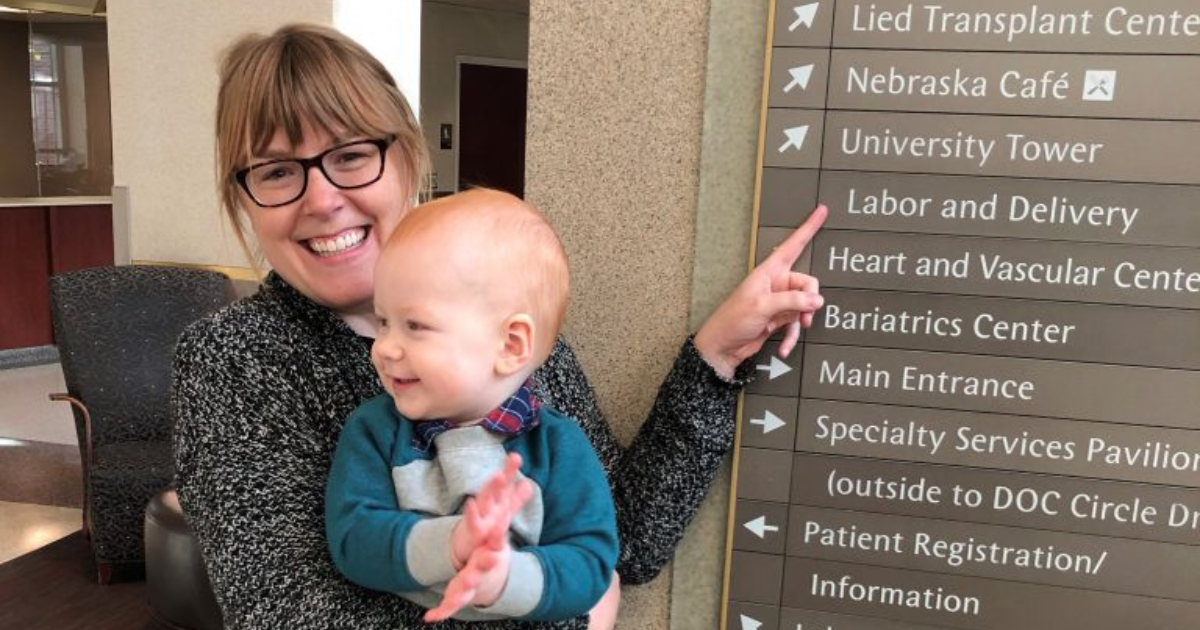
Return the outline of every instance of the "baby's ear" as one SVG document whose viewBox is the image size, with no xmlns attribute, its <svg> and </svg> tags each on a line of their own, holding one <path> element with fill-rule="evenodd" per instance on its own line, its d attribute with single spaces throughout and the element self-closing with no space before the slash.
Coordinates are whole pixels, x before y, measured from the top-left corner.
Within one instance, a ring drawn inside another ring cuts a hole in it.
<svg viewBox="0 0 1200 630">
<path fill-rule="evenodd" d="M 509 317 L 502 325 L 503 329 L 504 341 L 500 355 L 496 363 L 496 372 L 502 376 L 509 376 L 521 370 L 533 359 L 535 327 L 532 317 L 525 313 L 519 313 Z"/>
</svg>

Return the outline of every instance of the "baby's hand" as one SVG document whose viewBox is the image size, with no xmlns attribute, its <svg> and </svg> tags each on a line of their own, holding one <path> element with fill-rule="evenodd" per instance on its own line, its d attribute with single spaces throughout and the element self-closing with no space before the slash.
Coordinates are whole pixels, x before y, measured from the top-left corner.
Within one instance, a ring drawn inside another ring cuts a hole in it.
<svg viewBox="0 0 1200 630">
<path fill-rule="evenodd" d="M 533 490 L 531 482 L 517 477 L 521 464 L 521 456 L 514 453 L 508 455 L 504 468 L 490 479 L 475 497 L 469 498 L 464 507 L 463 518 L 453 531 L 451 537 L 452 554 L 455 567 L 461 570 L 474 552 L 492 538 L 502 539 L 506 544 L 508 530 L 512 521 L 532 496 Z"/>
<path fill-rule="evenodd" d="M 441 604 L 426 613 L 425 621 L 430 623 L 445 620 L 467 605 L 484 607 L 494 604 L 500 596 L 506 584 L 511 554 L 508 533 L 511 522 L 533 495 L 533 486 L 528 480 L 517 477 L 521 462 L 520 455 L 510 454 L 506 460 L 504 468 L 489 480 L 476 496 L 468 499 L 464 508 L 464 516 L 450 536 L 454 562 L 459 571 L 448 584 Z"/>
<path fill-rule="evenodd" d="M 466 565 L 448 584 L 442 600 L 436 608 L 427 611 L 424 618 L 425 623 L 435 623 L 449 618 L 463 608 L 470 605 L 485 606 L 495 602 L 503 591 L 506 584 L 511 554 L 511 549 L 505 536 L 496 549 L 494 539 L 489 539 L 488 544 L 478 547 L 471 555 Z"/>
</svg>

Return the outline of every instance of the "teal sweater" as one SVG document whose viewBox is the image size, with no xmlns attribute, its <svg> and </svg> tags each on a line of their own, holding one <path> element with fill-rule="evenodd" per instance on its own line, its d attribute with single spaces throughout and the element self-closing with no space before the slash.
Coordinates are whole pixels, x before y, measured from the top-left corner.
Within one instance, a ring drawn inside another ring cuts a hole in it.
<svg viewBox="0 0 1200 630">
<path fill-rule="evenodd" d="M 542 407 L 539 426 L 523 435 L 506 439 L 477 426 L 451 430 L 436 437 L 429 455 L 413 448 L 412 423 L 398 414 L 390 397 L 383 394 L 364 403 L 349 418 L 337 445 L 326 493 L 326 531 L 333 562 L 351 581 L 375 590 L 399 593 L 429 609 L 441 601 L 440 590 L 455 573 L 450 558 L 450 533 L 460 518 L 461 504 L 499 470 L 508 452 L 522 455 L 521 474 L 533 483 L 535 495 L 511 524 L 513 552 L 507 586 L 492 607 L 465 609 L 455 618 L 477 620 L 505 617 L 544 621 L 567 619 L 588 612 L 606 591 L 615 568 L 618 550 L 614 508 L 604 471 L 586 436 L 573 420 L 548 407 Z"/>
</svg>

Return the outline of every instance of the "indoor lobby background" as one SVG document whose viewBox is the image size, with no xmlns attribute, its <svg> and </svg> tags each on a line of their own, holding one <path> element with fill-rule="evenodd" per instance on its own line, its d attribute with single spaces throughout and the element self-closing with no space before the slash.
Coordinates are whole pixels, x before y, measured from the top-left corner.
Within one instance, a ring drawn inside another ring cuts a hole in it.
<svg viewBox="0 0 1200 630">
<path fill-rule="evenodd" d="M 457 177 L 454 149 L 440 149 L 440 126 L 454 123 L 455 59 L 465 57 L 508 60 L 528 67 L 528 88 L 524 186 L 527 199 L 549 215 L 567 244 L 575 279 L 567 331 L 620 438 L 628 441 L 645 415 L 679 345 L 745 272 L 749 244 L 766 14 L 761 3 L 738 0 L 680 0 L 664 3 L 635 0 L 265 0 L 110 0 L 102 2 L 107 36 L 111 141 L 113 252 L 116 262 L 176 263 L 217 268 L 249 284 L 254 276 L 230 231 L 221 221 L 213 174 L 213 111 L 218 53 L 238 35 L 300 20 L 333 25 L 360 39 L 388 63 L 420 110 L 441 192 L 452 190 Z M 53 487 L 48 478 L 78 480 L 78 453 L 69 409 L 48 402 L 46 394 L 64 389 L 57 364 L 36 348 L 0 354 L 0 562 L 79 528 L 78 489 Z M 651 585 L 624 589 L 620 628 L 655 630 L 716 627 L 724 557 L 729 479 L 721 476 L 670 569 Z M 16 248 L 3 233 L 8 207 L 41 203 L 39 194 L 0 192 L 0 246 Z M 0 270 L 0 289 L 21 279 Z"/>
</svg>

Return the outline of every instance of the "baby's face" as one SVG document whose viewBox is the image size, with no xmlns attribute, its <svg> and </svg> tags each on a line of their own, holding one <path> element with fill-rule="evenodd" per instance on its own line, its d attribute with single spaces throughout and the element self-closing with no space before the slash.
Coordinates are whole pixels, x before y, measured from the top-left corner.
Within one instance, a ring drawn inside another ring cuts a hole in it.
<svg viewBox="0 0 1200 630">
<path fill-rule="evenodd" d="M 504 345 L 503 317 L 489 310 L 487 297 L 466 283 L 445 252 L 417 243 L 387 250 L 376 271 L 375 309 L 381 323 L 372 351 L 372 360 L 386 390 L 392 397 L 400 413 L 412 420 L 445 419 L 457 423 L 477 420 L 491 410 L 496 388 L 502 382 L 496 371 L 496 361 Z"/>
</svg>

